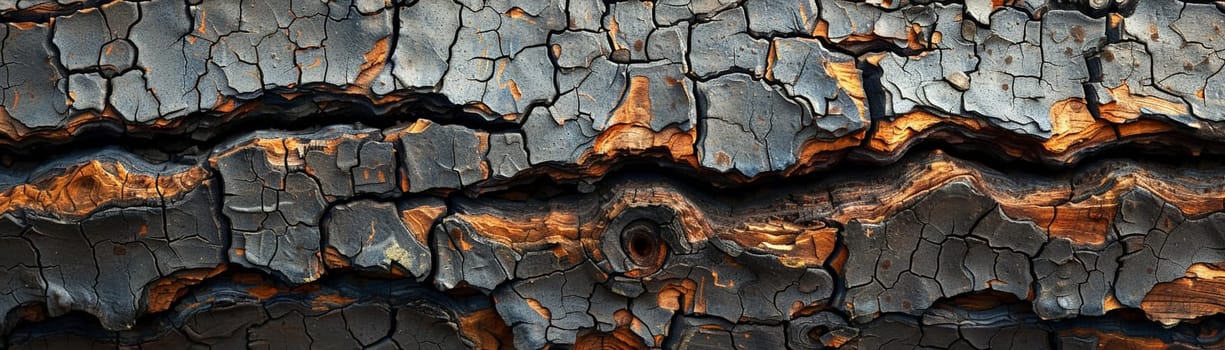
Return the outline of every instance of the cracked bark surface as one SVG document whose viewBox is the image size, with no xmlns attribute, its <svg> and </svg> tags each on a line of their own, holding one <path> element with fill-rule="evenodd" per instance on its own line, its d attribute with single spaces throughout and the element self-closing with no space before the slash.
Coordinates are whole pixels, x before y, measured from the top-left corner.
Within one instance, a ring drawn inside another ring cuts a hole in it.
<svg viewBox="0 0 1225 350">
<path fill-rule="evenodd" d="M 205 348 L 847 348 L 1225 348 L 1225 77 L 1225 3 L 1170 0 L 855 1 L 839 0 L 479 1 L 475 0 L 355 1 L 242 0 L 172 1 L 0 0 L 0 326 L 4 348 Z"/>
</svg>

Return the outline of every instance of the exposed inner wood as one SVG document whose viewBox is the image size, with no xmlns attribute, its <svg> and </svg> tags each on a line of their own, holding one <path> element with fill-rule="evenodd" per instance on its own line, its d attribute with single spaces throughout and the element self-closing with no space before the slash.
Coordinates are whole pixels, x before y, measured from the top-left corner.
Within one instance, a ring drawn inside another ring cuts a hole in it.
<svg viewBox="0 0 1225 350">
<path fill-rule="evenodd" d="M 948 348 L 1002 349 L 1225 348 L 1225 147 L 1225 5 L 1208 1 L 1070 0 L 936 2 L 901 0 L 540 1 L 0 0 L 0 313 L 0 348 L 152 348 L 809 349 Z"/>
</svg>

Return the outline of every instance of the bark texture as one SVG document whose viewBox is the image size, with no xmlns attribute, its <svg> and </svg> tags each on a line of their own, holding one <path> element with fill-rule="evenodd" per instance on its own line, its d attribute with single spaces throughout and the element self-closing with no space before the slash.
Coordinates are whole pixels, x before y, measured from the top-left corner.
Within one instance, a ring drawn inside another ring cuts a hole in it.
<svg viewBox="0 0 1225 350">
<path fill-rule="evenodd" d="M 0 0 L 0 345 L 12 348 L 474 348 L 865 349 L 898 348 L 1018 349 L 1225 348 L 1225 2 L 1166 0 L 740 0 L 619 1 L 587 0 L 214 0 L 196 1 Z"/>
</svg>

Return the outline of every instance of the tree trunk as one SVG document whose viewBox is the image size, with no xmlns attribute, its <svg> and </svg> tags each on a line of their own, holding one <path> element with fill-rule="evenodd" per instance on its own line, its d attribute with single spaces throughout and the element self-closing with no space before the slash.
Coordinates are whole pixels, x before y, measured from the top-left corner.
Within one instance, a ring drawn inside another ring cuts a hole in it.
<svg viewBox="0 0 1225 350">
<path fill-rule="evenodd" d="M 184 1 L 12 0 L 0 3 L 0 313 L 4 347 L 21 348 L 546 348 L 876 349 L 881 348 L 1225 348 L 1225 55 L 1223 2 L 1162 0 L 854 1 L 843 0 L 475 1 L 346 1 L 230 0 Z"/>
</svg>

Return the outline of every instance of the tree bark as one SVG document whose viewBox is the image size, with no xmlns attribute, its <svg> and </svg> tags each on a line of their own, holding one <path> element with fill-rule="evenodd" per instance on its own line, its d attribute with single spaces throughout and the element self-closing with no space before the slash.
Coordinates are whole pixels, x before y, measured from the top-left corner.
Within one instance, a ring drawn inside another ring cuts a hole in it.
<svg viewBox="0 0 1225 350">
<path fill-rule="evenodd" d="M 1169 0 L 851 1 L 847 0 L 473 1 L 169 1 L 0 1 L 0 314 L 5 348 L 561 348 L 808 349 L 953 348 L 1225 348 L 1225 55 L 1223 2 Z"/>
</svg>

